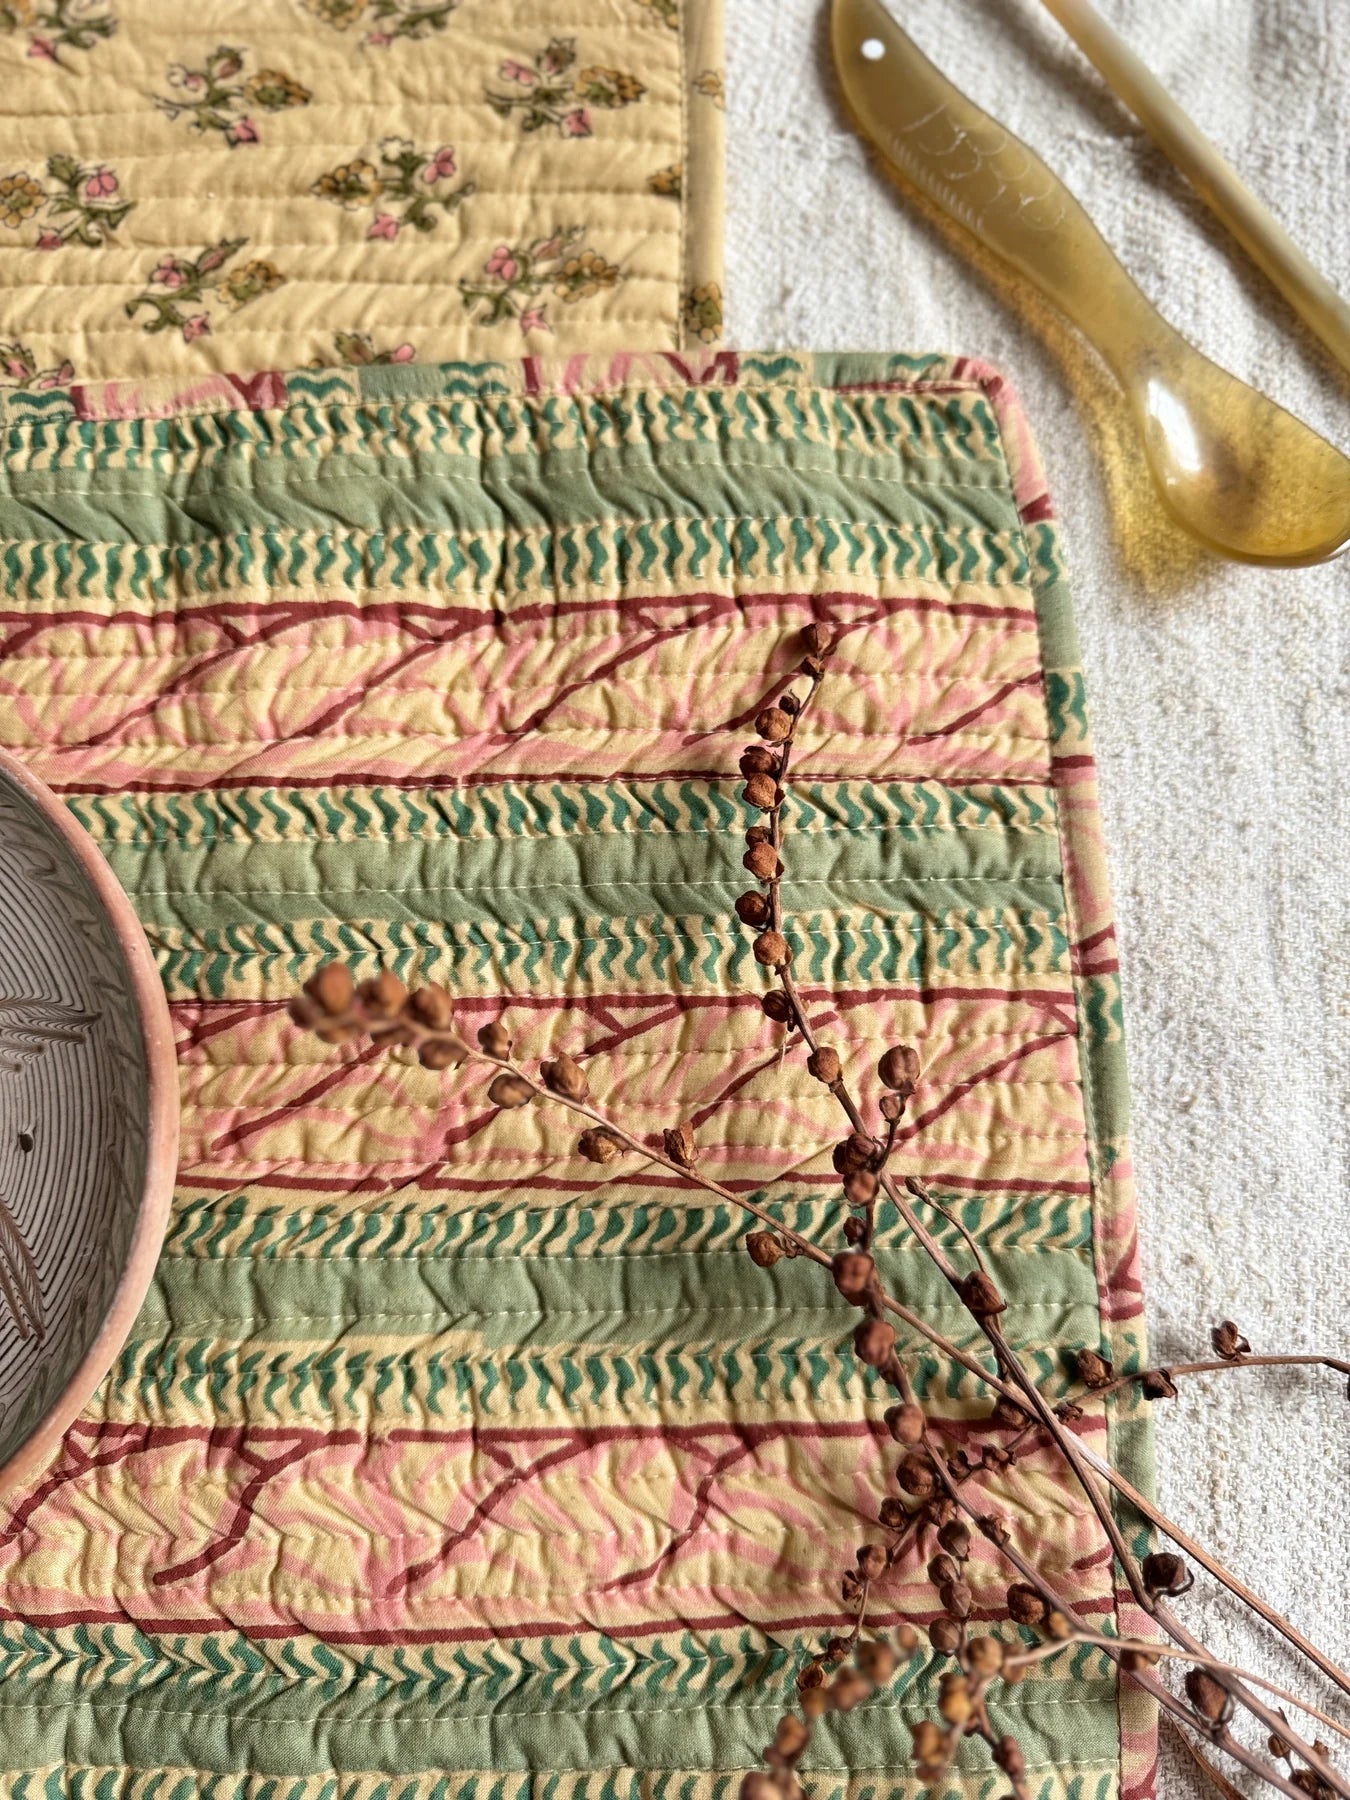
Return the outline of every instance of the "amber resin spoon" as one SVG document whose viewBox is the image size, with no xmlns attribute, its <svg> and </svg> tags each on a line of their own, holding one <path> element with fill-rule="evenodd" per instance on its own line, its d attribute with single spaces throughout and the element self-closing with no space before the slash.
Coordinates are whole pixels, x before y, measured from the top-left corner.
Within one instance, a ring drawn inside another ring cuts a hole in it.
<svg viewBox="0 0 1350 1800">
<path fill-rule="evenodd" d="M 833 50 L 843 92 L 856 124 L 893 170 L 1031 282 L 1075 325 L 1111 368 L 1129 402 L 1151 477 L 1168 512 L 1183 529 L 1216 554 L 1252 563 L 1286 566 L 1324 562 L 1350 542 L 1350 459 L 1291 414 L 1205 357 L 1164 320 L 1124 269 L 1081 206 L 1036 154 L 949 83 L 893 21 L 879 0 L 833 0 Z"/>
</svg>

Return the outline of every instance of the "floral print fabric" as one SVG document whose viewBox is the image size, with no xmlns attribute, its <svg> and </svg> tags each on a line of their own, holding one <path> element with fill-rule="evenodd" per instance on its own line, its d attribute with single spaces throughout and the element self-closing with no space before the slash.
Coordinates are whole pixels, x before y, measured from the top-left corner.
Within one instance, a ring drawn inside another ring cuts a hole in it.
<svg viewBox="0 0 1350 1800">
<path fill-rule="evenodd" d="M 76 381 L 281 366 L 370 365 L 590 349 L 682 349 L 721 337 L 722 104 L 720 0 L 321 0 L 198 0 L 0 0 L 0 391 L 41 392 Z"/>
</svg>

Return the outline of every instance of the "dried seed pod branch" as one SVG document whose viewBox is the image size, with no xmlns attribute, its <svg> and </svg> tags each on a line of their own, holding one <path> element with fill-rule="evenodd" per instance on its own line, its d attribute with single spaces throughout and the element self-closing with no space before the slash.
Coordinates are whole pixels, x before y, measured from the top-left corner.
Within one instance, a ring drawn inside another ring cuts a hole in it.
<svg viewBox="0 0 1350 1800">
<path fill-rule="evenodd" d="M 834 1056 L 825 1083 L 848 1119 L 852 1135 L 836 1150 L 836 1167 L 851 1182 L 867 1176 L 861 1196 L 864 1215 L 850 1241 L 864 1246 L 872 1242 L 876 1187 L 885 1191 L 917 1242 L 952 1288 L 992 1348 L 1000 1377 L 1017 1389 L 1020 1401 L 1040 1420 L 1091 1506 L 1138 1605 L 1186 1649 L 1201 1655 L 1203 1649 L 1148 1586 L 1116 1520 L 1111 1502 L 1056 1408 L 1050 1406 L 1005 1335 L 999 1318 L 1006 1304 L 981 1260 L 973 1273 L 963 1276 L 916 1214 L 910 1199 L 885 1167 L 885 1155 L 871 1135 Z M 766 887 L 770 923 L 755 945 L 756 960 L 773 972 L 779 985 L 765 1000 L 766 1013 L 800 1034 L 818 1074 L 822 1050 L 791 972 L 792 949 L 783 927 L 783 807 L 797 727 L 815 697 L 824 667 L 819 650 L 807 694 L 785 707 L 765 710 L 755 722 L 761 737 L 779 747 L 772 782 L 752 803 L 769 816 L 769 841 L 774 855 L 755 866 L 753 842 L 746 864 Z M 884 1084 L 904 1104 L 917 1075 L 912 1052 L 898 1048 L 883 1058 L 879 1070 Z M 1233 1675 L 1203 1678 L 1273 1730 L 1268 1707 Z M 1350 1785 L 1307 1745 L 1296 1745 L 1317 1775 L 1344 1800 L 1350 1800 Z M 1212 1334 L 1218 1356 L 1234 1361 L 1250 1353 L 1250 1345 L 1227 1322 Z M 892 1128 L 900 1115 L 894 1104 L 883 1112 Z M 751 907 L 751 897 L 744 895 L 736 910 L 743 918 Z M 1230 1747 L 1226 1719 L 1210 1722 L 1224 1727 L 1222 1747 Z"/>
</svg>

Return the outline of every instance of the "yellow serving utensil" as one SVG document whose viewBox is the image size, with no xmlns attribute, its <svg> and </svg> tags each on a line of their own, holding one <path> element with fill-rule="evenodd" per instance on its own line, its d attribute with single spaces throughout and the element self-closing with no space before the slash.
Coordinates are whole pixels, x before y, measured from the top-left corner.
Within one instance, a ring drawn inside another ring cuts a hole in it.
<svg viewBox="0 0 1350 1800">
<path fill-rule="evenodd" d="M 1043 292 L 1098 351 L 1126 393 L 1153 482 L 1173 519 L 1215 554 L 1253 563 L 1289 566 L 1326 561 L 1350 541 L 1350 460 L 1291 414 L 1202 355 L 1165 321 L 1132 280 L 1077 201 L 1035 153 L 948 82 L 891 18 L 879 0 L 831 0 L 834 57 L 846 103 L 859 129 L 893 170 Z"/>
<path fill-rule="evenodd" d="M 1304 321 L 1345 369 L 1350 370 L 1350 306 L 1296 245 L 1285 230 L 1129 46 L 1086 0 L 1042 0 L 1120 99 Z"/>
</svg>

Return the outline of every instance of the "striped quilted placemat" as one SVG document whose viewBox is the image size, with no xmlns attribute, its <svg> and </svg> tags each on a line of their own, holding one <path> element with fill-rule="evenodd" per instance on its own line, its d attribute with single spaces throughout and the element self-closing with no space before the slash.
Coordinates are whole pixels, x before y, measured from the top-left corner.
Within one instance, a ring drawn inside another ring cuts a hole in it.
<svg viewBox="0 0 1350 1800">
<path fill-rule="evenodd" d="M 203 0 L 0 0 L 0 387 L 47 390 L 77 381 L 307 364 L 362 365 L 517 355 L 528 349 L 676 348 L 720 337 L 723 101 L 720 0 Z"/>
<path fill-rule="evenodd" d="M 124 1354 L 55 1466 L 12 1499 L 0 1530 L 0 1796 L 23 1800 L 721 1800 L 758 1756 L 802 1655 L 843 1614 L 837 1575 L 884 1490 L 883 1399 L 847 1348 L 854 1316 L 807 1265 L 751 1266 L 740 1219 L 651 1171 L 583 1163 L 560 1115 L 494 1112 L 477 1084 L 315 1041 L 287 1022 L 286 1001 L 322 958 L 451 986 L 470 1026 L 504 1016 L 528 1058 L 565 1047 L 641 1130 L 693 1119 L 711 1172 L 822 1234 L 839 1228 L 830 1096 L 779 1050 L 733 899 L 743 886 L 738 756 L 748 720 L 793 672 L 805 622 L 827 620 L 841 640 L 800 744 L 786 891 L 798 978 L 865 1088 L 880 1045 L 916 1043 L 924 1075 L 902 1156 L 982 1239 L 1022 1345 L 1100 1346 L 1125 1367 L 1141 1350 L 1118 995 L 1084 702 L 1057 534 L 1022 420 L 1000 379 L 978 364 L 934 358 L 715 354 L 292 373 L 9 395 L 0 414 L 0 723 L 5 743 L 69 800 L 134 898 L 164 974 L 180 1045 L 185 1129 L 176 1212 L 152 1293 Z M 1150 1724 L 1091 1651 L 1046 1665 L 1001 1701 L 1043 1800 L 1132 1800 L 1150 1789 Z M 936 1670 L 917 1658 L 891 1693 L 823 1726 L 811 1754 L 815 1796 L 910 1796 L 909 1725 L 932 1708 Z M 1006 1489 L 1086 1618 L 1111 1626 L 1121 1603 L 1097 1535 L 1029 1461 Z M 880 1249 L 894 1287 L 959 1335 L 968 1322 L 884 1213 Z M 957 1432 L 988 1408 L 971 1379 L 912 1343 L 922 1387 Z M 1118 1396 L 1083 1429 L 1146 1484 L 1147 1429 Z M 920 1570 L 881 1595 L 882 1623 L 928 1604 Z M 952 1792 L 985 1800 L 1001 1788 L 976 1745 Z M 1046 1351 L 1047 1391 L 1068 1374 Z"/>
</svg>

